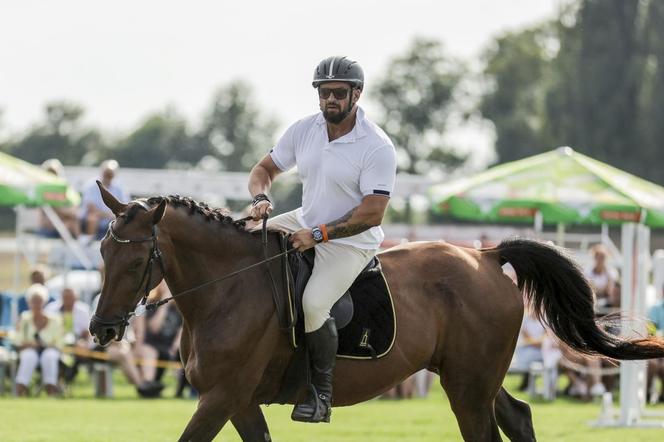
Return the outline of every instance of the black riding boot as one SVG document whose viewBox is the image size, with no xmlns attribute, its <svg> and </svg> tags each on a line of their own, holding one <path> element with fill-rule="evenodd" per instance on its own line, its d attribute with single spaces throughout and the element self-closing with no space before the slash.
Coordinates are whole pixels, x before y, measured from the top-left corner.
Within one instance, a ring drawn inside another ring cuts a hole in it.
<svg viewBox="0 0 664 442">
<path fill-rule="evenodd" d="M 330 421 L 332 398 L 332 385 L 333 373 L 338 345 L 338 336 L 334 318 L 328 318 L 321 328 L 305 335 L 309 353 L 310 364 L 312 371 L 312 384 L 306 401 L 296 405 L 292 413 L 291 418 L 296 421 L 315 423 Z"/>
</svg>

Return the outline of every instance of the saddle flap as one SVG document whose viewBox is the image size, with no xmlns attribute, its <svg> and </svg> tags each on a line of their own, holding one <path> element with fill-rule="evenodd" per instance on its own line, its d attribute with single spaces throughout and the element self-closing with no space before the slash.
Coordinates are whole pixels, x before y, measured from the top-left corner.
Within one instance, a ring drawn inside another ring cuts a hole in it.
<svg viewBox="0 0 664 442">
<path fill-rule="evenodd" d="M 293 291 L 298 317 L 303 317 L 303 311 L 302 300 L 305 288 L 311 276 L 313 270 L 315 259 L 315 247 L 302 252 L 297 252 L 289 255 L 289 261 L 291 272 L 293 275 Z M 353 314 L 353 302 L 349 291 L 347 291 L 331 308 L 330 315 L 335 318 L 336 323 L 338 330 L 344 327 L 351 321 Z"/>
</svg>

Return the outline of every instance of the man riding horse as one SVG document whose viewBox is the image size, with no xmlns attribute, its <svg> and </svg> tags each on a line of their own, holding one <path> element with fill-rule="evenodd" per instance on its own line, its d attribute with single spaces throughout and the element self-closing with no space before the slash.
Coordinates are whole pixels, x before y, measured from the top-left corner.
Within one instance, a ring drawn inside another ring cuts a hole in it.
<svg viewBox="0 0 664 442">
<path fill-rule="evenodd" d="M 271 219 L 267 227 L 290 231 L 292 246 L 301 252 L 314 247 L 316 252 L 314 269 L 303 295 L 305 333 L 312 371 L 312 387 L 306 401 L 296 405 L 291 416 L 293 420 L 307 422 L 330 422 L 333 372 L 338 344 L 338 337 L 334 318 L 330 317 L 330 308 L 349 288 L 357 276 L 373 257 L 385 236 L 380 226 L 394 186 L 396 171 L 395 149 L 390 139 L 379 127 L 365 117 L 364 110 L 358 106 L 364 84 L 363 70 L 358 63 L 345 57 L 334 56 L 321 61 L 315 69 L 312 86 L 318 90 L 320 112 L 300 120 L 290 126 L 272 150 L 251 171 L 248 188 L 253 198 L 251 214 L 256 221 L 268 215 L 274 209 L 267 195 L 276 176 L 296 166 L 303 183 L 302 207 Z"/>
</svg>

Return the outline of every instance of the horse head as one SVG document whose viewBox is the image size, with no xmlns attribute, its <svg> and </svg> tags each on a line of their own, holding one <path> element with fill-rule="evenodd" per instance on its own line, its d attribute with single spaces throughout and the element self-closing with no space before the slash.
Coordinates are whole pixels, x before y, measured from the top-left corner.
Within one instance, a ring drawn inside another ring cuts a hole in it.
<svg viewBox="0 0 664 442">
<path fill-rule="evenodd" d="M 157 286 L 164 276 L 163 264 L 158 246 L 156 225 L 163 219 L 168 200 L 164 199 L 156 206 L 152 207 L 142 200 L 136 200 L 126 204 L 119 201 L 97 180 L 104 204 L 114 213 L 115 218 L 110 224 L 107 232 L 101 243 L 101 250 L 105 271 L 100 298 L 89 328 L 91 333 L 99 344 L 106 345 L 113 339 L 121 340 L 128 322 L 141 298 L 146 298 L 150 290 Z M 155 269 L 153 264 L 159 264 Z"/>
</svg>

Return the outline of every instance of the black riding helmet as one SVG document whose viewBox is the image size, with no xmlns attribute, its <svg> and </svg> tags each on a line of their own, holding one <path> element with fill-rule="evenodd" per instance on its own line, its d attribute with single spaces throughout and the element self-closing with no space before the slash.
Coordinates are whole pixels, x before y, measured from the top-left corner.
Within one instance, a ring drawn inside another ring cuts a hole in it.
<svg viewBox="0 0 664 442">
<path fill-rule="evenodd" d="M 364 74 L 360 65 L 354 61 L 342 56 L 333 56 L 325 59 L 319 63 L 315 70 L 312 85 L 314 88 L 318 88 L 321 84 L 328 82 L 345 82 L 349 83 L 354 87 L 362 90 L 364 82 Z"/>
</svg>

